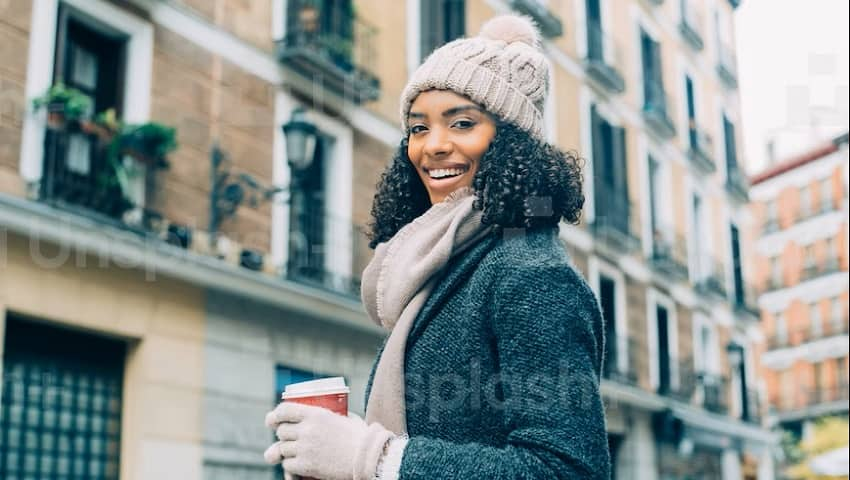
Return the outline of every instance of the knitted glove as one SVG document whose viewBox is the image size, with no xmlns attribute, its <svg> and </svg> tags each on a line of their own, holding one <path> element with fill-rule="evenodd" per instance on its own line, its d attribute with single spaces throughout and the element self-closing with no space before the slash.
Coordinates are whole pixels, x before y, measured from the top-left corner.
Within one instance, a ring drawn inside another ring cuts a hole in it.
<svg viewBox="0 0 850 480">
<path fill-rule="evenodd" d="M 368 426 L 363 419 L 353 413 L 345 417 L 319 407 L 303 405 L 292 402 L 284 402 L 266 416 L 266 425 L 276 430 L 278 441 L 266 450 L 264 457 L 267 462 L 273 464 L 282 462 L 285 471 L 292 474 L 326 480 L 371 480 L 376 476 L 378 463 L 388 442 L 395 435 L 376 422 Z"/>
</svg>

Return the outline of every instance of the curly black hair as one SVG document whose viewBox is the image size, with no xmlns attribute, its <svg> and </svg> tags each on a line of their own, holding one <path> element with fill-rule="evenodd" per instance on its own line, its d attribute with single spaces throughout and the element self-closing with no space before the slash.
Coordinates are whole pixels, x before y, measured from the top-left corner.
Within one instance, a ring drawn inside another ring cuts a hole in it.
<svg viewBox="0 0 850 480">
<path fill-rule="evenodd" d="M 555 227 L 563 217 L 568 223 L 578 223 L 584 201 L 581 170 L 583 162 L 574 151 L 565 152 L 550 144 L 536 139 L 528 132 L 511 123 L 496 118 L 496 134 L 482 157 L 472 183 L 476 198 L 472 208 L 483 210 L 482 223 L 503 228 L 520 228 Z M 428 210 L 431 204 L 427 191 L 407 154 L 408 138 L 404 137 L 400 143 L 392 161 L 380 178 L 371 211 L 372 220 L 368 226 L 369 247 L 373 249 L 380 243 L 389 240 L 404 226 Z"/>
</svg>

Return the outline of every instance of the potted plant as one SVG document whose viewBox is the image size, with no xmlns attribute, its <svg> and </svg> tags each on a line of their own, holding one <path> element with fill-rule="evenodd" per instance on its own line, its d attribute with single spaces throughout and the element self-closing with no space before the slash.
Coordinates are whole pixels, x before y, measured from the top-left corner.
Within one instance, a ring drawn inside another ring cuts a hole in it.
<svg viewBox="0 0 850 480">
<path fill-rule="evenodd" d="M 127 125 L 122 128 L 120 134 L 116 137 L 115 141 L 120 152 L 132 156 L 146 166 L 157 168 L 167 168 L 168 164 L 165 158 L 168 153 L 176 149 L 177 145 L 175 134 L 175 129 L 155 122 L 148 122 L 140 125 Z"/>
<path fill-rule="evenodd" d="M 92 108 L 92 99 L 77 89 L 67 87 L 61 83 L 57 83 L 42 95 L 32 100 L 33 107 L 37 110 L 45 108 L 47 112 L 47 125 L 52 129 L 63 129 L 68 121 L 77 121 L 88 116 Z"/>
</svg>

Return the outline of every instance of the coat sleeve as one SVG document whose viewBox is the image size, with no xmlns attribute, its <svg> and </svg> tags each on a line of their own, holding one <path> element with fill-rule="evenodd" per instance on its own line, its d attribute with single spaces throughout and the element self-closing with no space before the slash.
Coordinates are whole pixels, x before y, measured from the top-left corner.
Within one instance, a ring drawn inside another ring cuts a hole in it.
<svg viewBox="0 0 850 480">
<path fill-rule="evenodd" d="M 576 272 L 567 266 L 514 269 L 498 282 L 493 301 L 492 327 L 495 338 L 503 390 L 503 421 L 509 434 L 505 445 L 499 448 L 478 443 L 460 444 L 427 437 L 412 437 L 405 448 L 400 469 L 400 479 L 407 480 L 436 478 L 480 480 L 503 479 L 610 479 L 610 465 L 604 413 L 599 388 L 599 376 L 604 348 L 603 327 L 600 310 L 594 294 Z"/>
</svg>

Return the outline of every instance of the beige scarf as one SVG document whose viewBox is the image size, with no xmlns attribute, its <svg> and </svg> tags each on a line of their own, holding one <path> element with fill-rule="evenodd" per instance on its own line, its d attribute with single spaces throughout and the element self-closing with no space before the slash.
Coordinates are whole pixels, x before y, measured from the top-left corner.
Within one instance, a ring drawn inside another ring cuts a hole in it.
<svg viewBox="0 0 850 480">
<path fill-rule="evenodd" d="M 401 229 L 389 240 L 376 246 L 374 256 L 363 272 L 361 284 L 361 298 L 368 314 L 374 322 L 390 331 L 373 378 L 366 414 L 367 423 L 377 422 L 398 435 L 407 433 L 404 384 L 404 365 L 406 342 L 412 325 L 432 290 L 439 272 L 451 258 L 475 243 L 491 230 L 481 224 L 482 212 L 471 207 L 475 199 L 472 187 L 461 187 Z"/>
</svg>

